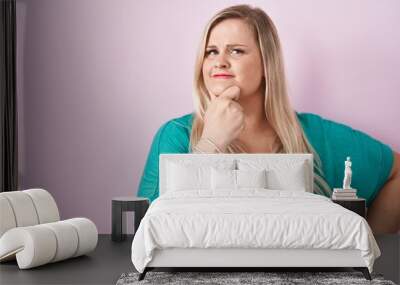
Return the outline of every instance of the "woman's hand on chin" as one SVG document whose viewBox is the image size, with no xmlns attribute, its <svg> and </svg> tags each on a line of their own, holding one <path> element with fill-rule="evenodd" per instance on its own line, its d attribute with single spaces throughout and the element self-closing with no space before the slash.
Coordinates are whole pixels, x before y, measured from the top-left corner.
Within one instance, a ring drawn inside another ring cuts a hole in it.
<svg viewBox="0 0 400 285">
<path fill-rule="evenodd" d="M 204 126 L 202 136 L 205 139 L 209 139 L 218 146 L 221 150 L 225 150 L 230 143 L 237 138 L 244 128 L 244 114 L 243 109 L 237 101 L 240 95 L 240 88 L 234 85 L 227 88 L 218 95 L 215 94 L 209 91 L 211 102 L 206 111 L 204 119 Z"/>
</svg>

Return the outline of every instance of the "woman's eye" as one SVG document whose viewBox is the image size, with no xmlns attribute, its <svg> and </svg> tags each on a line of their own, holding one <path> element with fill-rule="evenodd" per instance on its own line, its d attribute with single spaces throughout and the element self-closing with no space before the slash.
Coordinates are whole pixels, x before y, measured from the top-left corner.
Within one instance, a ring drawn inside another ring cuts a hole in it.
<svg viewBox="0 0 400 285">
<path fill-rule="evenodd" d="M 206 54 L 207 56 L 212 54 L 213 53 L 217 51 L 215 50 L 210 50 L 206 51 Z"/>
<path fill-rule="evenodd" d="M 243 50 L 239 49 L 233 49 L 229 52 L 231 52 L 231 54 L 235 55 L 239 54 L 243 54 L 244 52 Z M 206 56 L 213 55 L 219 54 L 218 53 L 218 51 L 214 49 L 206 51 Z"/>
<path fill-rule="evenodd" d="M 239 49 L 234 49 L 233 48 L 232 53 L 237 54 L 242 54 L 243 52 L 243 50 Z"/>
</svg>

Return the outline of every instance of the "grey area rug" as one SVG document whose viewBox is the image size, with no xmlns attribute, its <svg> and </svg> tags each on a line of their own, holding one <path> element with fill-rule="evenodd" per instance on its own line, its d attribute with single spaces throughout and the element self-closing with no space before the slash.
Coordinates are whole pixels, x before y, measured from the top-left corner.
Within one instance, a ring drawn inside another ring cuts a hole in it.
<svg viewBox="0 0 400 285">
<path fill-rule="evenodd" d="M 371 274 L 371 281 L 365 279 L 361 272 L 161 272 L 151 271 L 146 274 L 145 279 L 138 281 L 139 273 L 123 273 L 116 284 L 121 285 L 146 284 L 155 284 L 159 285 L 168 284 L 176 285 L 191 284 L 211 284 L 215 285 L 220 284 L 226 285 L 237 284 L 281 284 L 285 285 L 294 284 L 327 284 L 331 285 L 336 284 L 340 285 L 351 284 L 385 284 L 396 285 L 391 281 L 385 280 L 381 274 Z"/>
</svg>

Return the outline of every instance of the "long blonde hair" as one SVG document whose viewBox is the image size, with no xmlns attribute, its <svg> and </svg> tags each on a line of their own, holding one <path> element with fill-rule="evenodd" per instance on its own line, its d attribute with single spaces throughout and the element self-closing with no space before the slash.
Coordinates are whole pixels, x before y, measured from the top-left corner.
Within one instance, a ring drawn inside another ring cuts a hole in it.
<svg viewBox="0 0 400 285">
<path fill-rule="evenodd" d="M 210 102 L 209 94 L 205 86 L 203 78 L 202 69 L 206 46 L 210 32 L 217 24 L 227 19 L 237 18 L 242 19 L 247 23 L 254 33 L 256 39 L 262 56 L 264 72 L 266 80 L 263 80 L 263 88 L 265 96 L 265 115 L 270 125 L 275 131 L 277 135 L 274 152 L 289 153 L 313 153 L 314 157 L 314 193 L 330 196 L 332 191 L 326 182 L 323 177 L 322 164 L 317 153 L 308 141 L 295 112 L 292 108 L 287 93 L 286 78 L 284 70 L 284 64 L 280 41 L 277 33 L 277 29 L 268 15 L 261 9 L 257 8 L 253 8 L 247 5 L 237 5 L 224 9 L 219 12 L 210 20 L 205 29 L 203 35 L 200 45 L 195 65 L 194 88 L 194 94 L 193 92 L 195 112 L 190 139 L 190 149 L 197 144 L 202 134 L 204 123 L 204 115 Z M 233 141 L 227 148 L 226 153 L 238 153 L 245 152 L 244 146 L 237 141 Z"/>
</svg>

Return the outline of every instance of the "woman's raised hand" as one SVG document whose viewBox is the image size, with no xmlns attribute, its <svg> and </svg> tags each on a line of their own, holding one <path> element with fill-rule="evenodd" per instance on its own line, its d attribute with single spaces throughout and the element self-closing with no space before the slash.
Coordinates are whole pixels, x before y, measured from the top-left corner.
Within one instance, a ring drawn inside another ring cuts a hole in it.
<svg viewBox="0 0 400 285">
<path fill-rule="evenodd" d="M 243 109 L 239 103 L 234 100 L 239 100 L 240 92 L 240 88 L 237 86 L 231 86 L 223 91 L 221 94 L 217 96 L 210 92 L 211 102 L 205 113 L 202 137 L 203 138 L 212 140 L 221 150 L 225 150 L 230 143 L 239 136 L 245 125 Z"/>
</svg>

